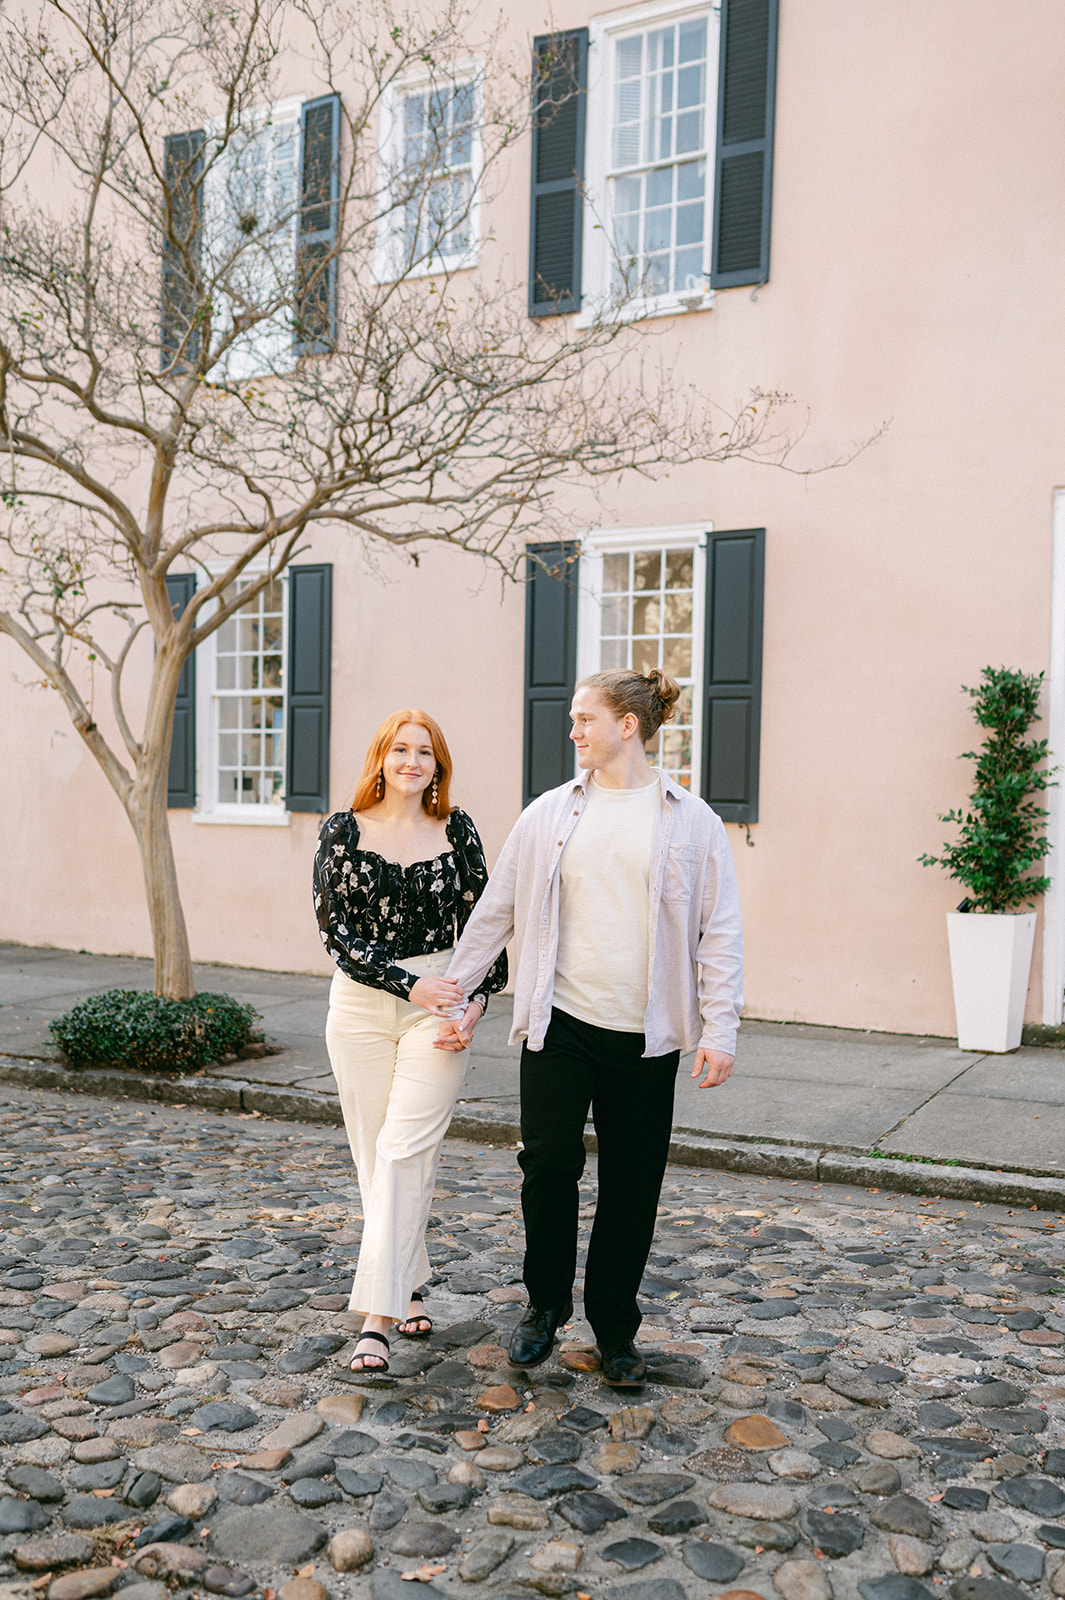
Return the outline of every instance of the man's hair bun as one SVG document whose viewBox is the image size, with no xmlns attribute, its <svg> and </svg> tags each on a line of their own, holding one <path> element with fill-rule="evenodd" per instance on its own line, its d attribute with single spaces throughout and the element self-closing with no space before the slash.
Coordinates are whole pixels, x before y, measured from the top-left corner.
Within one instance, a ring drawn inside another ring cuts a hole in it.
<svg viewBox="0 0 1065 1600">
<path fill-rule="evenodd" d="M 681 693 L 680 686 L 660 669 L 655 666 L 646 674 L 647 680 L 651 685 L 655 697 L 662 710 L 662 721 L 671 720 L 674 713 L 673 709 Z"/>
</svg>

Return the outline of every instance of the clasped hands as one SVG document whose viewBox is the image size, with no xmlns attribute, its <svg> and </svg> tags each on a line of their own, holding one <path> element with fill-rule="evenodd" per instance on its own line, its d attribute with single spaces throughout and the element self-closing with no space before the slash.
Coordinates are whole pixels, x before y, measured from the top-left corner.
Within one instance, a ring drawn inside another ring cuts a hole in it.
<svg viewBox="0 0 1065 1600">
<path fill-rule="evenodd" d="M 440 1018 L 440 1026 L 434 1048 L 454 1052 L 464 1051 L 470 1047 L 475 1026 L 483 1014 L 483 1006 L 474 1001 L 468 1004 L 460 1017 L 448 1015 L 463 1003 L 463 993 L 457 984 L 447 978 L 426 976 L 418 979 L 410 990 L 409 1000 Z"/>
</svg>

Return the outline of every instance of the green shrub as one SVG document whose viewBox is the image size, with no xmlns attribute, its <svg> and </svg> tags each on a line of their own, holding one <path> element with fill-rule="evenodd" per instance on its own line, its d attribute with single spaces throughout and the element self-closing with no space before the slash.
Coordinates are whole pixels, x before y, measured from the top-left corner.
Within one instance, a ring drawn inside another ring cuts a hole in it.
<svg viewBox="0 0 1065 1600">
<path fill-rule="evenodd" d="M 969 898 L 958 909 L 992 913 L 1009 912 L 1046 892 L 1050 878 L 1030 871 L 1046 856 L 1046 811 L 1028 797 L 1055 785 L 1056 779 L 1043 767 L 1047 754 L 1047 740 L 1028 740 L 1025 736 L 1037 717 L 1043 675 L 988 667 L 982 671 L 980 687 L 963 689 L 972 698 L 975 721 L 988 733 L 979 751 L 965 752 L 962 758 L 976 761 L 975 781 L 968 809 L 954 809 L 938 818 L 959 828 L 958 840 L 944 845 L 941 857 L 924 854 L 918 859 L 926 866 L 939 866 L 969 890 Z"/>
<path fill-rule="evenodd" d="M 201 993 L 188 1000 L 165 999 L 146 991 L 115 989 L 91 997 L 51 1023 L 52 1035 L 72 1065 L 79 1068 L 117 1065 L 141 1071 L 194 1071 L 226 1054 L 239 1052 L 248 1042 L 259 1017 L 252 1007 L 224 994 Z"/>
</svg>

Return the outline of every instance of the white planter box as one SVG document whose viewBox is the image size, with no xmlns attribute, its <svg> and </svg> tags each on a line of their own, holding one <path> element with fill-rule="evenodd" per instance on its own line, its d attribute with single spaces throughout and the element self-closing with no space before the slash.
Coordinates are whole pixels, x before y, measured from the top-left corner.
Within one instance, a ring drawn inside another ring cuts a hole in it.
<svg viewBox="0 0 1065 1600">
<path fill-rule="evenodd" d="M 964 1050 L 1003 1053 L 1017 1048 L 1020 1043 L 1037 913 L 1012 914 L 947 913 L 947 922 L 959 1047 Z"/>
</svg>

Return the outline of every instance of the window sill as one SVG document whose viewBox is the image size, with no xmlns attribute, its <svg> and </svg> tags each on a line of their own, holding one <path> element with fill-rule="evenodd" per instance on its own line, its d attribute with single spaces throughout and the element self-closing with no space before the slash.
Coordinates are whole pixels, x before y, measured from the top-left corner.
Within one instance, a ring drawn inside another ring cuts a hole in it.
<svg viewBox="0 0 1065 1600">
<path fill-rule="evenodd" d="M 266 807 L 220 806 L 211 811 L 193 812 L 191 820 L 194 824 L 207 825 L 242 825 L 276 827 L 288 827 L 291 823 L 291 815 L 285 807 L 273 806 Z"/>
<path fill-rule="evenodd" d="M 633 322 L 666 317 L 686 316 L 696 312 L 712 310 L 715 304 L 715 291 L 709 288 L 704 291 L 647 298 L 635 298 L 618 307 L 618 314 L 623 322 Z M 578 330 L 590 329 L 603 308 L 589 297 L 580 311 L 574 317 L 573 326 Z"/>
<path fill-rule="evenodd" d="M 442 258 L 432 263 L 419 263 L 407 269 L 398 269 L 382 266 L 374 270 L 373 280 L 376 284 L 385 285 L 432 278 L 449 277 L 458 272 L 474 270 L 478 265 L 478 253 L 476 249 L 459 256 Z"/>
</svg>

